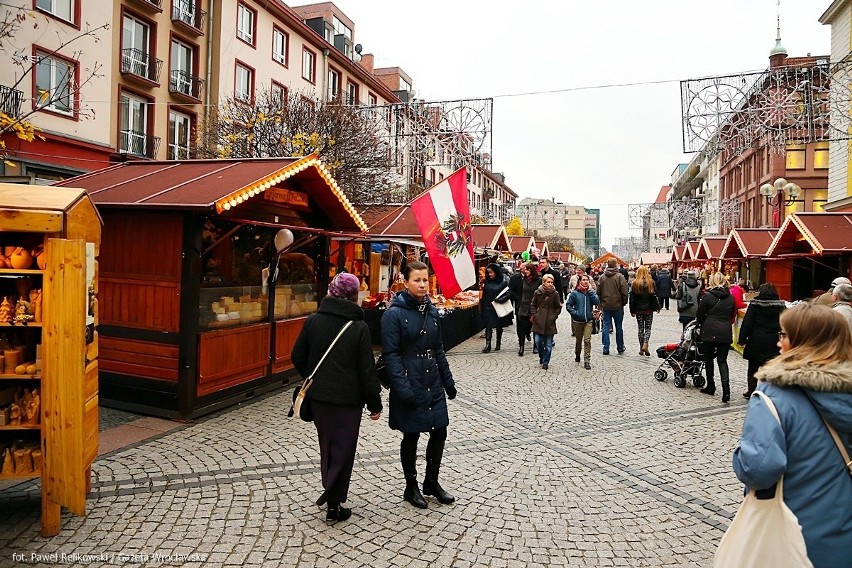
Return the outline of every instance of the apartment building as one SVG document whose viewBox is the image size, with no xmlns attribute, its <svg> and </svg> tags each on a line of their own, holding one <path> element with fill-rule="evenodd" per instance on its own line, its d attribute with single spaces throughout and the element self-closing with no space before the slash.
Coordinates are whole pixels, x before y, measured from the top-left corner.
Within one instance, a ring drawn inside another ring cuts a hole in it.
<svg viewBox="0 0 852 568">
<path fill-rule="evenodd" d="M 600 211 L 596 209 L 588 209 L 580 205 L 570 205 L 558 202 L 553 199 L 531 198 L 523 198 L 516 208 L 516 213 L 527 233 L 533 233 L 543 237 L 553 235 L 569 239 L 577 250 L 590 254 L 600 248 Z"/>
</svg>

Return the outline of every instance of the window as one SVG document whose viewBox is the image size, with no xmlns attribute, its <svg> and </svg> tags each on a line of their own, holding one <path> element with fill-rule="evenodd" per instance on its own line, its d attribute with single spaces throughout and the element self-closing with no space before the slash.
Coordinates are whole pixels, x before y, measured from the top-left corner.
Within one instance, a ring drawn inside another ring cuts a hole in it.
<svg viewBox="0 0 852 568">
<path fill-rule="evenodd" d="M 238 5 L 237 31 L 236 33 L 238 38 L 254 47 L 255 32 L 256 12 L 240 2 Z"/>
<path fill-rule="evenodd" d="M 148 101 L 128 93 L 122 93 L 121 97 L 120 120 L 120 135 L 119 148 L 121 152 L 145 156 L 151 155 L 147 133 L 148 123 Z"/>
<path fill-rule="evenodd" d="M 65 114 L 73 114 L 74 109 L 71 89 L 75 68 L 71 63 L 61 59 L 36 52 L 35 86 L 37 95 L 35 103 L 37 107 L 46 109 Z"/>
<path fill-rule="evenodd" d="M 806 153 L 805 146 L 801 145 L 789 145 L 786 150 L 786 169 L 804 169 L 806 166 Z"/>
<path fill-rule="evenodd" d="M 347 98 L 346 102 L 350 105 L 355 105 L 359 104 L 359 88 L 357 84 L 350 81 L 347 84 Z"/>
<path fill-rule="evenodd" d="M 41 10 L 51 14 L 66 21 L 74 23 L 75 18 L 75 0 L 36 0 L 36 7 Z"/>
<path fill-rule="evenodd" d="M 196 12 L 197 8 L 196 4 L 197 0 L 173 0 L 172 19 L 178 21 L 180 21 L 195 28 L 200 28 L 200 23 L 196 17 Z"/>
<path fill-rule="evenodd" d="M 175 111 L 170 111 L 169 116 L 169 135 L 168 160 L 181 160 L 190 158 L 191 130 L 192 121 L 191 116 Z"/>
<path fill-rule="evenodd" d="M 272 101 L 280 106 L 284 106 L 286 104 L 288 95 L 288 89 L 283 85 L 274 81 L 272 81 L 270 90 Z"/>
<path fill-rule="evenodd" d="M 273 27 L 273 43 L 272 56 L 274 60 L 287 67 L 288 62 L 289 37 L 287 33 L 276 27 Z"/>
<path fill-rule="evenodd" d="M 337 100 L 340 96 L 341 83 L 340 78 L 341 76 L 339 72 L 329 68 L 328 75 L 328 85 L 327 100 L 332 101 Z"/>
<path fill-rule="evenodd" d="M 411 91 L 412 89 L 410 83 L 409 83 L 403 78 L 401 77 L 399 78 L 400 90 L 405 91 Z"/>
<path fill-rule="evenodd" d="M 316 79 L 315 68 L 316 57 L 314 53 L 307 49 L 303 49 L 302 74 L 302 78 L 314 84 Z"/>
<path fill-rule="evenodd" d="M 377 106 L 378 102 L 377 96 L 376 95 L 372 93 L 368 93 L 368 104 L 371 106 Z"/>
<path fill-rule="evenodd" d="M 177 92 L 185 94 L 189 96 L 197 97 L 198 93 L 194 86 L 193 62 L 194 56 L 194 51 L 192 47 L 177 40 L 172 40 L 171 55 L 171 67 L 170 88 L 173 92 Z"/>
<path fill-rule="evenodd" d="M 827 142 L 815 143 L 814 150 L 814 169 L 827 169 L 829 166 L 829 151 Z"/>
<path fill-rule="evenodd" d="M 150 39 L 150 26 L 145 22 L 130 15 L 125 15 L 123 19 L 122 42 L 122 71 L 131 73 L 146 78 L 151 78 L 151 60 L 149 55 Z"/>
<path fill-rule="evenodd" d="M 243 102 L 250 103 L 253 101 L 254 93 L 254 70 L 237 62 L 236 67 L 234 98 Z"/>
</svg>

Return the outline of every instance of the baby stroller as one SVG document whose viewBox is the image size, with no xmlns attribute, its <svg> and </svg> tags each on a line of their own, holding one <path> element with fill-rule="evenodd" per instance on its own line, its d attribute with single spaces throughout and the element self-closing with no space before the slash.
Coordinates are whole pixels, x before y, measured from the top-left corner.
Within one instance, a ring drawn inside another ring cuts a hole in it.
<svg viewBox="0 0 852 568">
<path fill-rule="evenodd" d="M 684 388 L 687 380 L 691 380 L 695 388 L 704 388 L 706 381 L 703 375 L 704 365 L 702 346 L 700 339 L 700 327 L 694 319 L 685 326 L 680 343 L 672 343 L 661 346 L 656 351 L 658 357 L 664 359 L 654 374 L 654 378 L 659 381 L 665 381 L 669 375 L 663 367 L 667 365 L 674 370 L 674 385 L 679 388 Z"/>
</svg>

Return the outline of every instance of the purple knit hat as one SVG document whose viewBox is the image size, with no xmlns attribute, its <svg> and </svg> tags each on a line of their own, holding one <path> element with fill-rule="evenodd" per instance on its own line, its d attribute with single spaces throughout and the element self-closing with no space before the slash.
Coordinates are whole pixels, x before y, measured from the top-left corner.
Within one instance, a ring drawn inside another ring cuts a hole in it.
<svg viewBox="0 0 852 568">
<path fill-rule="evenodd" d="M 351 273 L 342 272 L 335 276 L 329 285 L 328 290 L 329 295 L 339 298 L 347 299 L 353 301 L 357 301 L 360 285 L 359 279 Z"/>
</svg>

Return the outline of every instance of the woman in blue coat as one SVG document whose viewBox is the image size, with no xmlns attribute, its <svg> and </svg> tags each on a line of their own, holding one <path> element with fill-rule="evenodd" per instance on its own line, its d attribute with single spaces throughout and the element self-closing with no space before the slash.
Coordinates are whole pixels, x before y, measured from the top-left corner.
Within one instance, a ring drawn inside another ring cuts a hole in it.
<svg viewBox="0 0 852 568">
<path fill-rule="evenodd" d="M 756 375 L 760 382 L 756 389 L 770 398 L 780 416 L 780 425 L 760 396 L 751 396 L 739 446 L 733 455 L 733 468 L 740 481 L 755 490 L 774 490 L 783 475 L 783 500 L 796 516 L 801 527 L 809 557 L 815 568 L 852 567 L 852 483 L 841 453 L 822 420 L 834 427 L 848 452 L 852 454 L 852 334 L 843 316 L 824 305 L 801 304 L 782 312 L 780 319 L 779 347 L 782 353 L 764 365 Z"/>
<path fill-rule="evenodd" d="M 381 327 L 383 357 L 391 384 L 389 399 L 389 426 L 403 433 L 400 451 L 401 463 L 406 482 L 404 500 L 419 508 L 427 508 L 423 494 L 435 496 L 441 504 L 454 503 L 454 497 L 442 488 L 438 480 L 449 421 L 446 399 L 455 399 L 456 389 L 443 346 L 438 312 L 428 297 L 428 267 L 417 261 L 408 263 L 403 272 L 406 289 L 397 295 L 382 318 Z M 418 439 L 422 431 L 430 433 L 425 455 L 427 464 L 422 495 L 417 483 L 416 460 Z"/>
</svg>

